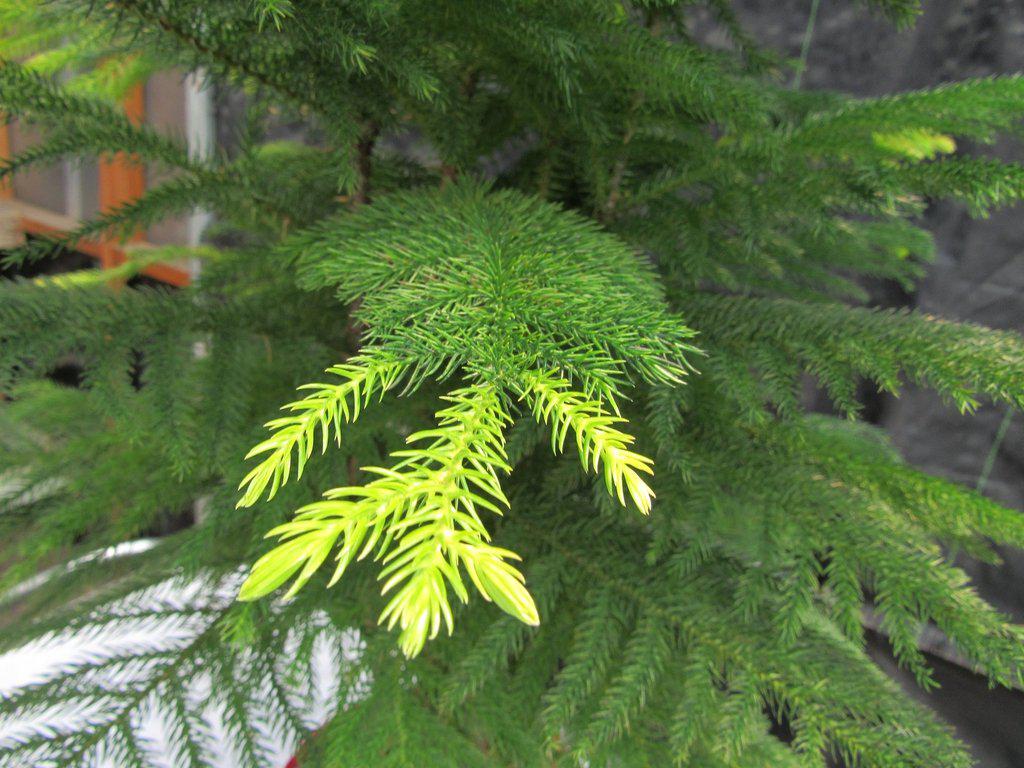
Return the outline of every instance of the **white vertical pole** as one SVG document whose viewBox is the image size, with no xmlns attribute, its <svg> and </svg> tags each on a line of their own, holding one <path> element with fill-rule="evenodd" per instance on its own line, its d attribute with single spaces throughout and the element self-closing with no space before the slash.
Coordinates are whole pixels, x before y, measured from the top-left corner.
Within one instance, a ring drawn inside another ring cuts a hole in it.
<svg viewBox="0 0 1024 768">
<path fill-rule="evenodd" d="M 190 73 L 185 79 L 185 128 L 187 144 L 190 155 L 196 159 L 205 159 L 212 156 L 215 146 L 215 130 L 212 91 L 204 84 L 205 76 L 203 70 Z M 211 215 L 208 211 L 194 210 L 188 220 L 188 245 L 199 245 L 202 233 L 211 220 Z M 194 275 L 198 273 L 199 266 L 197 262 L 189 266 Z"/>
<path fill-rule="evenodd" d="M 83 182 L 81 161 L 77 159 L 69 159 L 62 162 L 64 186 L 64 213 L 73 220 L 77 222 L 82 220 L 84 214 L 83 205 Z M 66 82 L 71 76 L 71 72 L 65 71 L 62 74 L 62 80 Z"/>
<path fill-rule="evenodd" d="M 83 217 L 83 184 L 81 163 L 78 159 L 63 160 L 65 214 L 75 221 L 80 221 Z"/>
<path fill-rule="evenodd" d="M 215 119 L 212 92 L 204 83 L 205 74 L 201 69 L 188 74 L 184 82 L 186 142 L 190 156 L 198 160 L 210 158 L 215 150 Z M 187 219 L 187 244 L 191 246 L 199 245 L 202 233 L 213 218 L 209 211 L 194 209 Z M 197 523 L 205 518 L 210 496 L 201 496 L 193 502 L 193 512 Z M 191 259 L 188 268 L 193 280 L 199 275 L 201 264 L 200 259 Z M 207 350 L 206 341 L 198 341 L 195 345 L 196 357 L 205 357 Z"/>
</svg>

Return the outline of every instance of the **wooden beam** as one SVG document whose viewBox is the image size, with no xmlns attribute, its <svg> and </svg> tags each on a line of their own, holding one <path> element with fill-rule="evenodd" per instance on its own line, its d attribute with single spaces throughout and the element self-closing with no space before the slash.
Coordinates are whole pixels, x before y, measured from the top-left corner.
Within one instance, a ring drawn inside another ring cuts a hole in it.
<svg viewBox="0 0 1024 768">
<path fill-rule="evenodd" d="M 130 156 L 123 152 L 118 152 L 111 156 L 100 157 L 99 166 L 99 187 L 98 194 L 101 213 L 106 213 L 140 197 L 145 190 L 145 168 L 136 156 Z M 141 124 L 144 118 L 144 90 L 140 83 L 132 88 L 124 99 L 123 104 L 127 116 L 135 124 Z M 103 241 L 99 257 L 102 269 L 116 266 L 125 260 L 124 251 L 114 243 Z M 128 236 L 129 241 L 141 241 L 146 234 L 142 231 L 137 231 Z"/>
<path fill-rule="evenodd" d="M 8 204 L 16 208 L 18 227 L 21 231 L 29 234 L 57 236 L 77 228 L 79 222 L 70 217 L 23 203 L 19 201 L 13 201 Z M 112 263 L 105 266 L 123 263 L 128 259 L 123 247 L 115 243 L 82 239 L 73 246 L 75 250 L 97 259 L 103 268 L 105 258 Z M 187 270 L 167 264 L 153 264 L 142 269 L 140 273 L 165 283 L 179 287 L 187 286 L 191 280 L 191 275 Z M 147 244 L 139 238 L 136 243 L 142 247 Z"/>
</svg>

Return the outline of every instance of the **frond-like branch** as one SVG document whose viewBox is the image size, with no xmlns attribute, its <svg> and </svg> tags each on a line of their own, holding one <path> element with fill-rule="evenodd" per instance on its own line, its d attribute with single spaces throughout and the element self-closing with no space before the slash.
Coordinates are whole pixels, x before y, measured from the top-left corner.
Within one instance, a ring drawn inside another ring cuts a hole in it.
<svg viewBox="0 0 1024 768">
<path fill-rule="evenodd" d="M 353 422 L 376 394 L 381 397 L 398 382 L 405 368 L 401 364 L 364 356 L 349 363 L 333 366 L 326 371 L 342 378 L 340 384 L 314 383 L 304 385 L 299 389 L 314 391 L 306 397 L 282 407 L 290 414 L 270 421 L 264 425 L 275 433 L 251 449 L 246 459 L 267 454 L 244 478 L 238 487 L 246 490 L 235 506 L 249 507 L 259 500 L 268 485 L 267 497 L 271 499 L 290 477 L 294 453 L 296 479 L 301 477 L 306 461 L 312 456 L 318 428 L 321 436 L 321 452 L 325 452 L 332 432 L 337 445 L 341 444 L 341 424 Z"/>
<path fill-rule="evenodd" d="M 514 553 L 489 545 L 490 536 L 478 514 L 481 509 L 499 514 L 508 503 L 499 485 L 498 471 L 509 471 L 503 448 L 503 430 L 509 419 L 496 389 L 490 384 L 473 384 L 446 397 L 453 405 L 438 412 L 439 427 L 410 435 L 408 443 L 430 441 L 428 445 L 392 453 L 399 461 L 393 468 L 365 467 L 381 477 L 366 485 L 337 488 L 327 493 L 327 499 L 302 508 L 294 520 L 268 532 L 285 542 L 258 560 L 241 590 L 240 600 L 256 599 L 277 588 L 302 568 L 287 595 L 295 594 L 328 557 L 339 537 L 342 542 L 331 583 L 335 583 L 354 559 L 362 559 L 376 549 L 376 558 L 382 561 L 383 594 L 396 590 L 379 619 L 389 627 L 400 626 L 402 651 L 409 657 L 419 653 L 427 639 L 436 636 L 443 622 L 451 633 L 454 620 L 447 595 L 449 586 L 464 603 L 469 597 L 460 568 L 464 568 L 479 592 L 508 613 L 531 625 L 539 622 L 535 604 L 525 588 L 523 575 L 506 561 L 518 558 Z"/>
<path fill-rule="evenodd" d="M 531 404 L 536 420 L 552 424 L 552 449 L 562 452 L 569 431 L 574 433 L 581 461 L 586 470 L 602 473 L 608 493 L 616 496 L 624 506 L 626 492 L 642 514 L 649 514 L 654 493 L 640 473 L 653 475 L 652 460 L 629 449 L 634 441 L 634 437 L 619 430 L 614 426 L 627 420 L 608 412 L 605 405 L 571 389 L 570 383 L 553 373 L 535 372 L 523 376 L 522 395 Z M 610 408 L 616 409 L 613 401 Z"/>
<path fill-rule="evenodd" d="M 239 752 L 240 766 L 266 765 L 266 737 L 293 743 L 304 734 L 309 711 L 295 701 L 295 690 L 275 681 L 276 669 L 289 662 L 306 674 L 313 672 L 311 644 L 300 641 L 332 629 L 321 616 L 266 613 L 259 638 L 245 648 L 223 641 L 220 627 L 236 605 L 231 599 L 238 575 L 221 578 L 168 579 L 109 602 L 94 603 L 92 611 L 62 629 L 38 636 L 3 661 L 14 664 L 21 653 L 48 655 L 64 661 L 44 679 L 31 682 L 6 695 L 0 722 L 0 767 L 55 765 L 74 768 L 107 764 L 141 767 L 162 764 L 194 768 L 213 764 L 217 751 Z M 211 715 L 221 718 L 221 733 L 211 734 Z M 297 642 L 294 648 L 286 645 L 289 633 Z"/>
<path fill-rule="evenodd" d="M 414 356 L 426 371 L 449 371 L 460 365 L 503 383 L 512 381 L 524 370 L 557 368 L 583 383 L 585 391 L 617 392 L 628 377 L 678 385 L 689 374 L 693 332 L 669 308 L 652 265 L 617 237 L 580 216 L 530 196 L 462 180 L 439 191 L 420 190 L 380 197 L 357 213 L 331 217 L 287 240 L 282 247 L 283 256 L 297 260 L 300 284 L 312 291 L 335 286 L 342 301 L 360 300 L 358 316 L 367 326 L 367 339 L 375 345 Z"/>
<path fill-rule="evenodd" d="M 124 113 L 107 101 L 74 93 L 50 79 L 6 59 L 0 57 L 0 105 L 6 113 L 49 127 L 56 126 L 56 133 L 42 147 L 31 149 L 10 161 L 13 166 L 23 166 L 53 154 L 63 147 L 64 153 L 114 151 L 136 153 L 174 167 L 195 171 L 203 166 L 190 158 L 184 143 L 164 135 L 150 127 L 135 125 Z M 53 142 L 52 151 L 46 148 Z"/>
</svg>

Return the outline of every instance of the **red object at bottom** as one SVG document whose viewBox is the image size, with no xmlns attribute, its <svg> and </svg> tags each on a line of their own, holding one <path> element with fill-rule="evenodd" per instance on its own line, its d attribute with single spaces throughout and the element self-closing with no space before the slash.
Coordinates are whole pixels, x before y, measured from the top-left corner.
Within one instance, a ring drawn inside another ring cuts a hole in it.
<svg viewBox="0 0 1024 768">
<path fill-rule="evenodd" d="M 298 759 L 298 755 L 301 750 L 302 744 L 300 743 L 296 748 L 296 753 L 288 762 L 283 768 L 299 768 L 300 764 Z M 319 729 L 313 731 L 309 736 L 314 736 L 318 731 Z"/>
</svg>

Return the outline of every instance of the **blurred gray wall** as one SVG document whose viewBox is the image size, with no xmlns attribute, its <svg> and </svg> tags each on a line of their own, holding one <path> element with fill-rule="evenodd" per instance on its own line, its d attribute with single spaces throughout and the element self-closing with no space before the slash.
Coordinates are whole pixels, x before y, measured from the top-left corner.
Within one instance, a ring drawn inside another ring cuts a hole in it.
<svg viewBox="0 0 1024 768">
<path fill-rule="evenodd" d="M 1024 0 L 925 0 L 923 16 L 911 31 L 898 32 L 851 0 L 821 0 L 803 81 L 804 87 L 833 89 L 868 96 L 927 87 L 952 80 L 1024 71 Z M 1024 205 L 997 213 L 987 220 L 972 220 L 961 206 L 938 204 L 929 209 L 924 222 L 936 235 L 939 256 L 915 294 L 907 295 L 893 286 L 875 286 L 876 300 L 890 306 L 910 306 L 941 316 L 1024 332 Z M 928 471 L 975 487 L 1006 410 L 985 405 L 975 417 L 963 417 L 928 392 L 910 389 L 899 398 L 877 398 L 867 412 L 887 430 L 908 460 Z M 932 706 L 970 743 L 982 768 L 1022 768 L 1024 762 L 1024 693 L 989 690 L 985 681 L 956 665 L 936 660 L 936 671 L 943 688 L 923 697 L 909 680 L 903 683 Z M 737 0 L 746 27 L 765 44 L 794 58 L 798 57 L 812 0 Z M 1014 508 L 1024 511 L 1024 416 L 1015 415 L 998 452 L 984 492 Z M 962 562 L 973 575 L 980 591 L 992 602 L 1024 622 L 1024 553 L 1008 552 L 1000 569 Z M 963 147 L 964 151 L 994 153 L 1005 158 L 1024 159 L 1022 148 L 1005 141 L 993 147 Z M 872 647 L 877 660 L 900 679 L 883 640 L 876 637 Z"/>
</svg>

